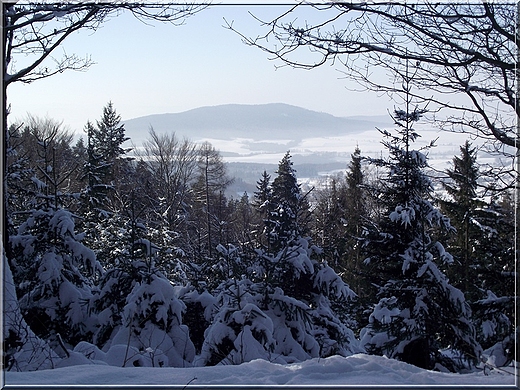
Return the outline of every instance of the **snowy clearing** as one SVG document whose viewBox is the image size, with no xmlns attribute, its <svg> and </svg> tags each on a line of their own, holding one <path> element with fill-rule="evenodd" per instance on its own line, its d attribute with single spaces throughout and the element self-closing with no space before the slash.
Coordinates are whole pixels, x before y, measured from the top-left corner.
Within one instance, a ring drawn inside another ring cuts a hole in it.
<svg viewBox="0 0 520 390">
<path fill-rule="evenodd" d="M 230 385 L 235 386 L 254 385 L 267 386 L 294 385 L 337 386 L 384 385 L 444 386 L 448 385 L 457 386 L 515 387 L 517 383 L 513 367 L 475 372 L 466 374 L 443 373 L 424 370 L 408 364 L 384 357 L 362 354 L 357 354 L 349 357 L 335 356 L 323 359 L 313 359 L 298 363 L 283 365 L 268 362 L 264 360 L 256 360 L 236 366 L 221 366 L 194 368 L 148 368 L 144 367 L 124 368 L 102 365 L 78 365 L 50 370 L 27 372 L 6 372 L 4 380 L 7 386 L 27 385 L 31 386 L 48 385 L 159 385 L 196 387 L 205 385 L 220 386 Z"/>
</svg>

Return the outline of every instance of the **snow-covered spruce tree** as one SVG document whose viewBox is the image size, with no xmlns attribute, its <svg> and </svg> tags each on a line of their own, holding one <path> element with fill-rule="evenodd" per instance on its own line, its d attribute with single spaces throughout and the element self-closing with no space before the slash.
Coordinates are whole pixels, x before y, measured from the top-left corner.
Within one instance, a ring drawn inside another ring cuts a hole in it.
<svg viewBox="0 0 520 390">
<path fill-rule="evenodd" d="M 270 242 L 270 248 L 274 253 L 287 245 L 291 240 L 304 234 L 308 233 L 308 223 L 310 220 L 310 216 L 307 197 L 302 194 L 300 187 L 297 182 L 296 172 L 292 166 L 291 156 L 288 151 L 279 163 L 277 174 L 271 185 L 271 199 L 272 209 L 269 214 L 267 220 L 267 237 Z"/>
<path fill-rule="evenodd" d="M 20 309 L 27 323 L 38 336 L 50 342 L 51 346 L 60 354 L 67 354 L 63 347 L 63 343 L 72 345 L 91 334 L 93 330 L 88 311 L 88 307 L 93 281 L 102 271 L 93 251 L 81 243 L 85 234 L 76 232 L 75 223 L 77 218 L 64 205 L 76 197 L 67 191 L 66 180 L 74 169 L 64 167 L 65 162 L 59 157 L 67 154 L 67 142 L 64 143 L 59 127 L 49 121 L 39 122 L 34 120 L 30 133 L 37 140 L 32 151 L 34 155 L 31 180 L 33 189 L 27 192 L 32 193 L 31 208 L 17 213 L 16 233 L 10 235 L 11 256 L 10 263 L 20 302 Z"/>
<path fill-rule="evenodd" d="M 189 330 L 182 322 L 182 313 L 187 309 L 179 298 L 175 287 L 159 268 L 157 264 L 163 264 L 159 256 L 171 254 L 164 248 L 159 247 L 146 238 L 147 231 L 142 223 L 135 218 L 125 225 L 120 225 L 121 240 L 120 245 L 123 249 L 112 260 L 112 265 L 101 279 L 96 293 L 93 298 L 93 309 L 98 319 L 98 327 L 92 342 L 106 354 L 106 360 L 121 366 L 173 366 L 180 367 L 189 366 L 193 360 L 195 351 L 189 336 Z"/>
<path fill-rule="evenodd" d="M 213 292 L 214 297 L 211 308 L 205 305 L 205 316 L 210 323 L 204 334 L 204 342 L 196 365 L 238 364 L 255 359 L 273 360 L 271 354 L 274 350 L 273 327 L 271 319 L 257 306 L 258 300 L 254 283 L 247 277 L 247 266 L 238 247 L 231 245 L 220 245 L 216 248 L 219 255 L 219 271 L 221 283 Z"/>
<path fill-rule="evenodd" d="M 369 353 L 385 355 L 428 369 L 444 367 L 455 372 L 462 368 L 454 354 L 461 354 L 461 360 L 475 363 L 480 356 L 481 349 L 475 338 L 475 330 L 471 322 L 471 310 L 462 292 L 451 285 L 440 269 L 441 264 L 452 262 L 452 257 L 432 235 L 434 227 L 447 230 L 452 229 L 448 220 L 429 200 L 432 194 L 432 183 L 424 172 L 427 165 L 427 156 L 420 151 L 411 149 L 412 142 L 419 136 L 412 127 L 426 111 L 418 108 L 411 109 L 410 94 L 406 95 L 406 110 L 396 109 L 393 117 L 397 126 L 396 135 L 383 131 L 384 139 L 383 144 L 389 151 L 389 159 L 371 159 L 372 163 L 387 169 L 387 175 L 384 181 L 380 198 L 389 216 L 381 222 L 377 230 L 370 233 L 365 244 L 370 255 L 365 261 L 370 273 L 376 277 L 371 281 L 379 286 L 378 299 L 367 326 L 362 332 L 361 342 Z M 450 348 L 453 352 L 445 355 L 440 350 Z"/>
<path fill-rule="evenodd" d="M 477 261 L 472 266 L 476 272 L 474 283 L 479 292 L 478 297 L 470 302 L 473 313 L 473 318 L 477 331 L 477 336 L 487 355 L 494 355 L 494 365 L 508 365 L 514 357 L 515 321 L 514 305 L 515 301 L 514 284 L 516 278 L 514 256 L 515 241 L 514 210 L 512 206 L 512 197 L 508 198 L 508 194 L 504 194 L 502 202 L 493 198 L 478 209 L 472 222 L 480 228 L 476 236 L 475 249 Z"/>
<path fill-rule="evenodd" d="M 356 314 L 358 333 L 367 323 L 367 317 L 366 313 L 371 311 L 374 300 L 373 287 L 366 272 L 366 267 L 363 266 L 363 261 L 366 257 L 366 249 L 363 245 L 365 233 L 373 223 L 371 216 L 375 213 L 371 208 L 368 180 L 367 164 L 361 155 L 361 151 L 357 146 L 346 171 L 345 206 L 344 224 L 345 228 L 345 252 L 344 256 L 346 268 L 344 278 L 358 295 L 353 308 Z"/>
<path fill-rule="evenodd" d="M 448 274 L 455 285 L 463 290 L 472 308 L 478 339 L 484 349 L 492 347 L 497 343 L 504 345 L 503 350 L 510 350 L 509 357 L 507 352 L 502 355 L 507 358 L 502 363 L 512 358 L 513 325 L 514 321 L 513 308 L 514 292 L 512 272 L 514 265 L 514 220 L 512 210 L 508 212 L 507 201 L 501 204 L 495 195 L 489 202 L 481 198 L 477 192 L 481 174 L 477 160 L 476 148 L 467 141 L 460 149 L 460 156 L 453 157 L 453 168 L 446 170 L 450 180 L 443 183 L 448 196 L 439 200 L 442 209 L 450 219 L 452 225 L 456 227 L 457 233 L 446 240 L 455 261 Z"/>
<path fill-rule="evenodd" d="M 94 138 L 94 134 L 96 130 L 91 122 L 87 122 L 85 126 L 85 131 L 87 135 L 86 158 L 84 162 L 83 171 L 80 179 L 85 183 L 85 187 L 82 193 L 83 207 L 82 211 L 85 215 L 89 215 L 88 220 L 94 221 L 106 215 L 106 197 L 111 187 L 108 181 L 109 172 L 111 164 L 103 161 L 103 157 L 100 150 L 96 146 Z"/>
<path fill-rule="evenodd" d="M 188 271 L 188 266 L 183 262 L 188 260 L 186 254 L 179 244 L 181 233 L 171 229 L 167 220 L 168 216 L 164 213 L 155 217 L 153 222 L 147 221 L 146 233 L 145 235 L 146 239 L 153 243 L 157 254 L 155 262 L 158 269 L 172 282 L 176 284 L 183 284 L 187 283 L 189 278 Z M 160 199 L 159 203 L 165 202 L 165 199 Z M 163 208 L 168 208 L 165 206 L 159 206 Z M 160 220 L 161 216 L 164 220 Z"/>
<path fill-rule="evenodd" d="M 263 246 L 267 248 L 270 242 L 266 239 L 267 235 L 265 229 L 268 228 L 267 220 L 271 212 L 272 201 L 271 203 L 272 192 L 270 180 L 272 179 L 269 174 L 264 169 L 261 179 L 257 181 L 256 190 L 252 201 L 254 221 L 254 230 L 251 232 L 256 246 Z"/>
<path fill-rule="evenodd" d="M 6 248 L 2 247 L 1 253 L 3 266 L 2 293 L 3 302 L 2 325 L 2 357 L 3 369 L 7 371 L 29 371 L 53 368 L 60 359 L 56 353 L 50 348 L 49 344 L 34 333 L 25 320 L 20 309 L 16 285 L 10 268 L 17 263 L 10 246 Z M 7 149 L 5 178 L 9 191 L 6 195 L 8 208 L 6 211 L 7 223 L 3 226 L 4 230 L 2 234 L 11 236 L 16 233 L 15 226 L 19 221 L 13 214 L 18 214 L 23 223 L 23 216 L 18 213 L 23 210 L 31 210 L 35 200 L 30 188 L 31 180 L 34 176 L 30 159 L 26 152 L 28 148 L 25 142 L 30 135 L 27 130 L 24 137 L 20 130 L 23 125 L 12 125 L 9 130 L 9 145 Z M 20 278 L 23 279 L 26 275 L 22 269 L 18 269 Z M 9 259 L 4 252 L 8 250 L 10 254 Z"/>
<path fill-rule="evenodd" d="M 223 281 L 214 293 L 216 297 L 211 323 L 205 333 L 205 338 L 198 365 L 230 364 L 238 364 L 255 359 L 264 359 L 281 363 L 290 363 L 316 357 L 324 357 L 336 354 L 346 355 L 359 351 L 353 334 L 346 324 L 347 318 L 343 318 L 338 306 L 343 304 L 354 295 L 331 268 L 310 258 L 314 248 L 307 248 L 308 241 L 301 238 L 301 242 L 295 243 L 287 257 L 273 259 L 260 256 L 262 251 L 258 250 L 255 257 L 246 256 L 245 264 L 236 247 L 219 247 L 220 254 L 246 272 L 242 276 Z M 274 274 L 285 271 L 288 267 L 280 266 L 285 261 L 292 262 L 293 272 L 301 274 L 297 281 L 306 284 L 311 289 L 305 294 L 307 298 L 289 295 L 284 292 Z M 268 280 L 262 276 L 267 272 L 272 272 Z M 264 268 L 266 262 L 273 262 L 268 268 Z M 251 259 L 257 262 L 248 263 Z"/>
<path fill-rule="evenodd" d="M 117 267 L 123 259 L 133 258 L 133 244 L 138 238 L 143 238 L 146 230 L 145 222 L 145 208 L 140 202 L 135 190 L 127 194 L 123 193 L 114 193 L 111 202 L 111 209 L 101 218 L 96 221 L 89 222 L 86 241 L 91 249 L 96 253 L 97 258 L 103 266 L 107 270 L 113 267 Z"/>
<path fill-rule="evenodd" d="M 102 229 L 99 236 L 98 255 L 106 266 L 106 271 L 96 285 L 96 289 L 92 299 L 92 314 L 97 317 L 97 327 L 92 339 L 93 343 L 102 349 L 109 343 L 116 329 L 123 324 L 123 310 L 128 296 L 136 284 L 140 282 L 142 278 L 141 274 L 149 271 L 148 264 L 141 261 L 136 261 L 136 252 L 132 243 L 142 237 L 143 225 L 131 221 L 119 214 L 115 214 L 105 220 L 110 229 Z"/>
<path fill-rule="evenodd" d="M 124 155 L 131 149 L 124 149 L 122 144 L 129 139 L 125 136 L 125 128 L 111 101 L 103 109 L 102 117 L 95 126 L 89 121 L 85 128 L 87 135 L 87 160 L 83 169 L 82 179 L 85 184 L 81 195 L 82 205 L 81 209 L 83 228 L 86 232 L 85 243 L 98 254 L 98 259 L 104 267 L 108 268 L 113 264 L 105 262 L 119 247 L 117 240 L 109 246 L 109 241 L 100 238 L 115 227 L 113 220 L 118 218 L 121 211 L 126 211 L 125 206 L 131 196 L 136 198 L 132 192 L 135 186 L 130 183 L 134 177 L 133 168 L 129 163 L 130 159 Z M 102 255 L 101 252 L 106 252 L 107 256 Z M 137 207 L 134 200 L 133 205 Z"/>
<path fill-rule="evenodd" d="M 103 182 L 110 183 L 115 180 L 119 180 L 118 176 L 121 172 L 122 165 L 128 160 L 122 157 L 131 150 L 123 148 L 122 145 L 129 139 L 125 134 L 125 129 L 123 124 L 121 124 L 121 117 L 116 111 L 111 100 L 103 109 L 102 118 L 97 122 L 97 126 L 90 128 L 91 142 L 95 153 L 96 163 L 103 166 L 108 166 L 111 168 L 104 172 Z"/>
<path fill-rule="evenodd" d="M 310 315 L 309 325 L 310 333 L 320 346 L 319 356 L 327 356 L 333 354 L 348 354 L 358 349 L 349 325 L 351 325 L 346 303 L 356 296 L 348 286 L 326 262 L 321 259 L 322 250 L 314 245 L 307 234 L 310 217 L 307 195 L 302 194 L 298 183 L 289 152 L 288 151 L 279 164 L 276 176 L 272 183 L 271 214 L 267 221 L 269 246 L 270 251 L 256 252 L 259 267 L 266 267 L 255 270 L 255 275 L 266 288 L 263 292 L 264 296 L 271 294 L 272 308 L 277 320 L 286 316 L 285 323 L 290 330 L 294 314 L 298 313 L 300 309 L 288 303 L 295 299 L 310 308 L 298 314 L 305 318 L 304 312 Z M 300 336 L 305 333 L 302 328 L 295 333 Z"/>
<path fill-rule="evenodd" d="M 361 242 L 361 238 L 365 229 L 368 212 L 365 175 L 363 171 L 363 161 L 359 147 L 357 147 L 351 157 L 346 174 L 345 203 L 344 209 L 345 209 L 344 223 L 346 232 L 346 248 L 345 261 L 348 275 L 346 279 L 355 290 L 360 297 L 367 296 L 365 282 L 362 276 L 362 262 L 364 259 Z"/>
<path fill-rule="evenodd" d="M 477 159 L 476 149 L 467 140 L 464 145 L 460 147 L 461 156 L 455 156 L 452 161 L 453 168 L 445 170 L 450 180 L 445 180 L 442 184 L 449 198 L 439 200 L 442 211 L 450 218 L 451 223 L 456 229 L 456 233 L 447 238 L 447 244 L 454 259 L 454 264 L 450 267 L 448 276 L 453 280 L 457 287 L 464 291 L 465 295 L 470 302 L 479 296 L 476 280 L 478 272 L 474 266 L 477 261 L 475 247 L 478 241 L 477 236 L 480 229 L 474 221 L 479 208 L 485 203 L 477 198 L 477 187 L 480 174 Z"/>
<path fill-rule="evenodd" d="M 3 370 L 8 371 L 30 371 L 54 368 L 56 364 L 60 359 L 56 353 L 50 348 L 49 344 L 34 334 L 32 330 L 28 325 L 22 315 L 18 301 L 15 285 L 4 251 L 2 251 L 3 272 L 2 295 L 3 299 L 2 338 L 2 356 Z"/>
<path fill-rule="evenodd" d="M 363 275 L 362 261 L 364 260 L 362 242 L 362 236 L 368 220 L 368 210 L 365 177 L 360 149 L 356 147 L 344 175 L 333 177 L 325 188 L 317 190 L 316 203 L 313 213 L 315 223 L 313 234 L 319 246 L 323 248 L 325 258 L 329 263 L 345 280 L 356 292 L 360 298 L 368 296 L 366 281 Z"/>
<path fill-rule="evenodd" d="M 123 366 L 184 367 L 190 366 L 195 356 L 195 348 L 190 338 L 188 327 L 182 323 L 182 314 L 186 308 L 183 302 L 178 298 L 176 290 L 169 280 L 159 271 L 155 268 L 148 270 L 142 267 L 138 267 L 140 274 L 140 280 L 134 286 L 126 299 L 126 303 L 123 309 L 123 321 L 122 325 L 115 334 L 109 345 L 105 347 L 107 354 L 117 354 L 119 363 Z"/>
<path fill-rule="evenodd" d="M 312 244 L 310 238 L 302 234 L 306 229 L 302 220 L 297 217 L 308 212 L 305 200 L 300 191 L 288 152 L 280 163 L 278 174 L 274 181 L 265 223 L 266 239 L 259 240 L 256 247 L 239 248 L 219 246 L 219 252 L 230 268 L 230 278 L 222 282 L 215 292 L 219 306 L 206 333 L 201 356 L 204 364 L 231 363 L 236 364 L 256 358 L 267 359 L 282 362 L 293 362 L 336 354 L 347 355 L 358 350 L 354 335 L 348 325 L 349 318 L 344 309 L 345 303 L 355 295 L 327 263 L 319 259 L 321 250 Z M 254 204 L 267 206 L 258 199 Z"/>
<path fill-rule="evenodd" d="M 305 353 L 307 357 L 316 357 L 315 352 L 321 357 L 337 354 L 345 356 L 360 351 L 351 329 L 353 324 L 348 310 L 350 301 L 356 296 L 348 286 L 328 264 L 320 259 L 321 249 L 311 244 L 309 237 L 297 237 L 274 256 L 268 256 L 264 253 L 257 253 L 260 262 L 256 272 L 257 282 L 261 288 L 262 304 L 266 304 L 275 325 L 277 345 L 275 351 L 291 359 L 300 360 Z M 270 278 L 262 276 L 264 265 L 269 272 L 263 273 Z M 314 350 L 313 344 L 319 346 L 319 350 Z M 286 345 L 284 340 L 289 340 Z"/>
<path fill-rule="evenodd" d="M 96 127 L 88 121 L 86 128 L 88 139 L 88 159 L 85 169 L 84 179 L 86 179 L 85 197 L 88 202 L 88 209 L 94 212 L 94 218 L 101 220 L 116 207 L 114 203 L 118 204 L 117 195 L 130 193 L 135 187 L 135 183 L 131 183 L 133 179 L 134 168 L 130 163 L 132 158 L 125 156 L 132 148 L 124 148 L 123 144 L 130 139 L 125 136 L 125 129 L 120 116 L 116 111 L 113 105 L 110 101 L 103 109 L 101 119 L 96 121 Z"/>
<path fill-rule="evenodd" d="M 10 240 L 13 250 L 12 266 L 17 275 L 17 285 L 21 311 L 32 330 L 40 337 L 48 341 L 59 354 L 68 354 L 63 349 L 63 342 L 70 346 L 90 336 L 95 330 L 89 311 L 89 302 L 92 296 L 93 278 L 103 272 L 100 265 L 97 261 L 94 252 L 81 243 L 83 234 L 75 232 L 74 215 L 64 208 L 40 205 L 28 212 L 27 220 L 19 226 L 16 234 L 12 235 Z"/>
</svg>

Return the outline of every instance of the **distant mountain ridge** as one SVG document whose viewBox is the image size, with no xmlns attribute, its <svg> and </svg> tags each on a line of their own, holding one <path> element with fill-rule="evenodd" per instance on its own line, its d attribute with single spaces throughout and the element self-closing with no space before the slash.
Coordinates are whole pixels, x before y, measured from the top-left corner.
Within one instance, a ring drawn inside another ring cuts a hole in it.
<svg viewBox="0 0 520 390">
<path fill-rule="evenodd" d="M 257 105 L 232 104 L 202 107 L 179 113 L 170 113 L 149 115 L 124 121 L 127 136 L 137 145 L 142 143 L 148 136 L 148 129 L 152 126 L 157 133 L 175 132 L 177 136 L 187 138 L 194 141 L 204 138 L 226 139 L 249 138 L 256 140 L 285 140 L 289 139 L 295 141 L 315 136 L 331 136 L 349 133 L 354 133 L 391 123 L 390 118 L 385 116 L 363 117 L 337 117 L 330 114 L 310 110 L 282 103 L 272 103 Z"/>
</svg>

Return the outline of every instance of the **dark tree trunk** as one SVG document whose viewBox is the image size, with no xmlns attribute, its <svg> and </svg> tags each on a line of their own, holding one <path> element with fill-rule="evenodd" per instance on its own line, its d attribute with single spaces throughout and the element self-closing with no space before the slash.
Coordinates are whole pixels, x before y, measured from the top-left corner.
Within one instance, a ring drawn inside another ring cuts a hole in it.
<svg viewBox="0 0 520 390">
<path fill-rule="evenodd" d="M 416 366 L 425 369 L 431 369 L 430 348 L 428 339 L 424 338 L 414 340 L 406 345 L 401 356 L 402 361 Z"/>
</svg>

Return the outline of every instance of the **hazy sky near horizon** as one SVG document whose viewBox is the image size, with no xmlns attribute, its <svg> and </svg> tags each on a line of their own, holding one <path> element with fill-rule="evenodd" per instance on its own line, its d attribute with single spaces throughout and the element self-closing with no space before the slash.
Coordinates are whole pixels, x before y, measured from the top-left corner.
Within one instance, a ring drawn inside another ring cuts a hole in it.
<svg viewBox="0 0 520 390">
<path fill-rule="evenodd" d="M 57 58 L 63 51 L 83 56 L 89 55 L 95 63 L 85 72 L 68 71 L 30 84 L 15 83 L 8 88 L 7 95 L 11 109 L 10 122 L 23 119 L 27 113 L 59 120 L 76 132 L 81 132 L 87 120 L 94 121 L 100 118 L 103 108 L 109 100 L 124 120 L 152 114 L 180 112 L 199 107 L 234 103 L 245 104 L 286 103 L 339 116 L 370 115 L 384 115 L 393 104 L 386 96 L 380 97 L 376 93 L 354 92 L 359 86 L 345 79 L 341 64 L 331 65 L 327 64 L 312 70 L 295 69 L 288 67 L 277 68 L 282 62 L 269 59 L 269 55 L 259 49 L 245 45 L 237 34 L 224 27 L 225 20 L 234 22 L 234 27 L 248 36 L 254 37 L 266 32 L 250 14 L 269 20 L 287 10 L 290 6 L 248 5 L 244 6 L 214 5 L 187 19 L 184 26 L 156 23 L 147 26 L 126 12 L 107 20 L 97 32 L 82 30 L 68 38 L 56 54 Z M 316 17 L 316 10 L 308 7 L 308 18 Z"/>
</svg>

